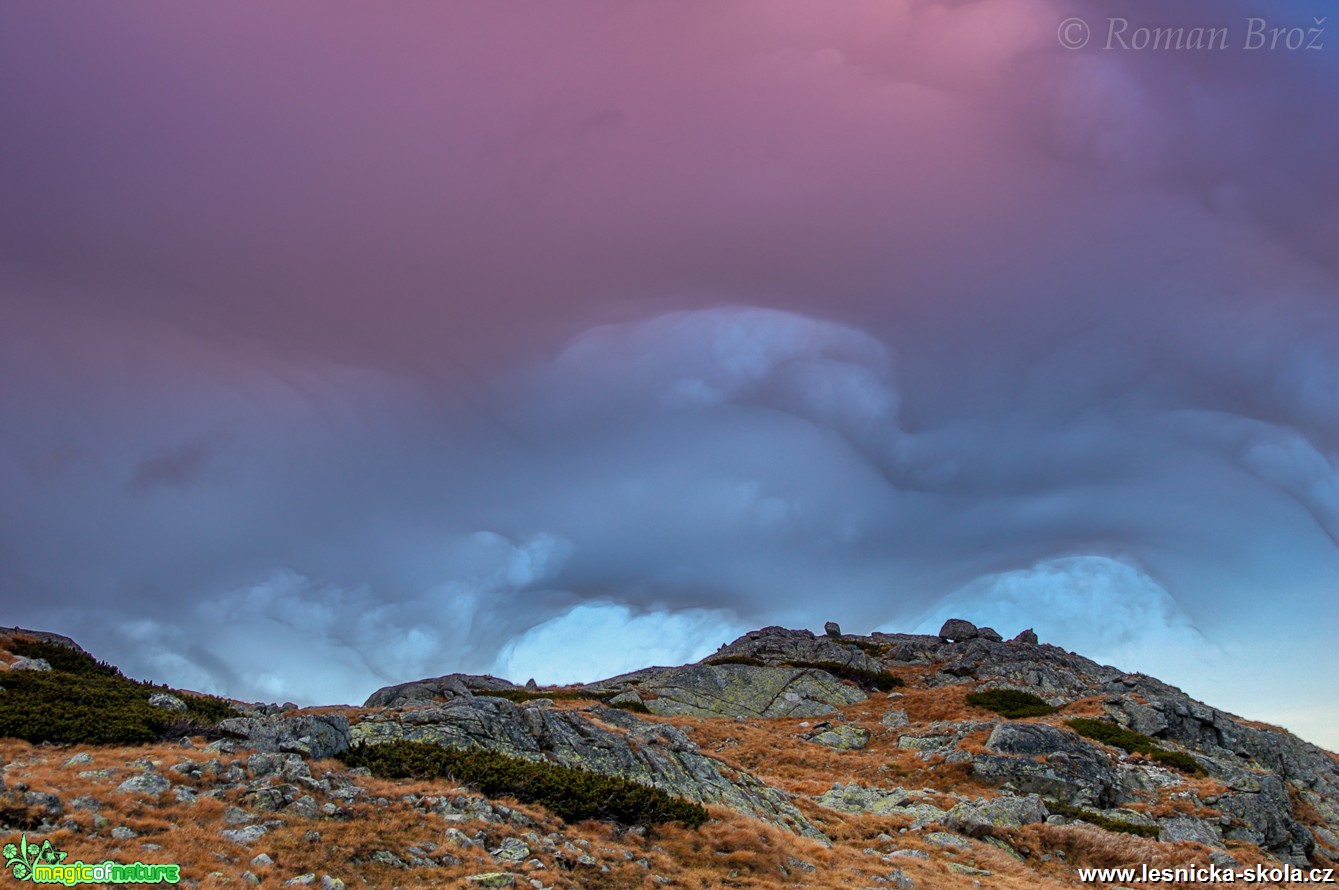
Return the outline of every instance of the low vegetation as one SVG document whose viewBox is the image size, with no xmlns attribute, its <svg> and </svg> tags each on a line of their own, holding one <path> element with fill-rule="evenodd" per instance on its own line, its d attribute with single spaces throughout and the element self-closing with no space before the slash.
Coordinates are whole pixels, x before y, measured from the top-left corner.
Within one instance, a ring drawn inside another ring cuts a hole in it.
<svg viewBox="0 0 1339 890">
<path fill-rule="evenodd" d="M 12 737 L 35 743 L 140 744 L 192 734 L 209 734 L 219 720 L 238 714 L 227 702 L 211 697 L 178 692 L 159 685 L 127 679 L 118 669 L 78 650 L 48 642 L 15 639 L 6 646 L 16 655 L 45 659 L 52 667 L 52 671 L 10 671 L 3 675 L 4 707 L 0 709 L 0 737 Z M 149 697 L 156 692 L 170 692 L 186 703 L 186 711 L 171 711 L 149 705 Z"/>
<path fill-rule="evenodd" d="M 711 658 L 707 663 L 712 666 L 719 665 L 741 665 L 757 667 L 767 667 L 766 663 L 754 657 L 743 655 L 726 655 L 721 657 Z"/>
<path fill-rule="evenodd" d="M 580 690 L 563 689 L 551 690 L 535 690 L 517 687 L 501 689 L 476 689 L 472 691 L 475 696 L 502 698 L 519 704 L 525 702 L 543 699 L 556 701 L 563 700 L 595 700 L 591 694 Z"/>
<path fill-rule="evenodd" d="M 645 826 L 674 822 L 697 828 L 707 820 L 707 812 L 701 805 L 672 796 L 659 789 L 627 780 L 545 762 L 535 762 L 481 749 L 456 750 L 428 743 L 402 740 L 386 744 L 354 747 L 341 756 L 350 767 L 364 767 L 380 778 L 444 779 L 468 786 L 489 797 L 510 796 L 521 802 L 544 806 L 569 823 L 590 819 Z"/>
<path fill-rule="evenodd" d="M 1119 726 L 1109 721 L 1087 718 L 1076 718 L 1067 721 L 1067 725 L 1082 735 L 1100 742 L 1120 748 L 1126 752 L 1144 755 L 1157 762 L 1190 774 L 1203 775 L 1206 771 L 1194 758 L 1182 752 L 1172 751 L 1162 747 L 1151 737 Z"/>
<path fill-rule="evenodd" d="M 965 698 L 965 703 L 970 706 L 989 710 L 1010 719 L 1045 716 L 1055 713 L 1057 709 L 1040 697 L 1025 691 L 1010 689 L 992 689 L 968 694 Z"/>
<path fill-rule="evenodd" d="M 790 667 L 822 670 L 840 679 L 851 681 L 865 691 L 888 691 L 904 685 L 904 681 L 898 676 L 882 671 L 872 671 L 836 662 L 823 661 L 817 662 L 793 661 L 785 663 Z"/>
</svg>

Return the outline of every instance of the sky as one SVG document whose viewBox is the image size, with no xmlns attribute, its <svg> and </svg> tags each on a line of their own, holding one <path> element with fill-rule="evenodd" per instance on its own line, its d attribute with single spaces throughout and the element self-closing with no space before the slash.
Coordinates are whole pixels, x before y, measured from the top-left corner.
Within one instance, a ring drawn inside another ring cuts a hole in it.
<svg viewBox="0 0 1339 890">
<path fill-rule="evenodd" d="M 66 633 L 131 675 L 250 700 L 356 704 L 379 686 L 461 670 L 558 683 L 698 659 L 747 629 L 768 625 L 934 633 L 945 617 L 964 617 L 1166 680 L 1215 705 L 1339 749 L 1339 662 L 1339 113 L 1339 43 L 1320 0 L 1249 5 L 1232 0 L 1065 0 L 402 3 L 5 4 L 0 27 L 0 622 Z M 1124 45 L 1152 27 L 1225 28 L 1222 49 Z"/>
</svg>

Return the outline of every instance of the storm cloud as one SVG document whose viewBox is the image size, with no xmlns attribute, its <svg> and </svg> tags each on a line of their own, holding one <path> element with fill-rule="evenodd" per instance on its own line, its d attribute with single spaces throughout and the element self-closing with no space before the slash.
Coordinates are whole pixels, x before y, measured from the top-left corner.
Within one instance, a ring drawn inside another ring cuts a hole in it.
<svg viewBox="0 0 1339 890">
<path fill-rule="evenodd" d="M 636 5 L 95 6 L 70 16 L 37 4 L 0 12 L 0 188 L 0 591 L 7 622 L 64 631 L 133 674 L 247 698 L 354 702 L 382 684 L 463 669 L 557 682 L 698 657 L 758 624 L 926 631 L 952 613 L 1164 678 L 1245 716 L 1277 721 L 1334 748 L 1339 712 L 1295 682 L 1300 671 L 1334 673 L 1339 524 L 1339 117 L 1322 113 L 1339 83 L 1337 52 L 1140 53 L 1059 47 L 1058 22 L 1138 11 L 1036 0 Z M 1165 22 L 1242 27 L 1250 11 L 1232 2 L 1181 3 Z M 1271 7 L 1280 24 L 1307 23 L 1318 11 L 1301 2 Z"/>
</svg>

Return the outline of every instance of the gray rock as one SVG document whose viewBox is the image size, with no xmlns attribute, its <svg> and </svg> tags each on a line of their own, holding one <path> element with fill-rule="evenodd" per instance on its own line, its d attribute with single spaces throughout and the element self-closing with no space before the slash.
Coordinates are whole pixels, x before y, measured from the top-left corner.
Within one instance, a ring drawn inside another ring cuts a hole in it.
<svg viewBox="0 0 1339 890">
<path fill-rule="evenodd" d="M 163 776 L 153 772 L 145 772 L 125 780 L 119 785 L 117 790 L 122 793 L 132 793 L 156 796 L 170 789 L 172 782 Z"/>
<path fill-rule="evenodd" d="M 692 665 L 661 672 L 641 684 L 641 695 L 648 710 L 659 716 L 721 717 L 814 717 L 832 713 L 839 707 L 865 700 L 865 694 L 822 670 L 790 667 L 760 667 L 736 664 Z"/>
<path fill-rule="evenodd" d="M 979 836 L 999 827 L 1017 827 L 1044 822 L 1048 813 L 1039 795 L 1032 794 L 1022 797 L 1008 796 L 994 799 L 959 803 L 950 810 L 945 818 L 945 824 L 954 830 L 972 836 Z"/>
<path fill-rule="evenodd" d="M 1158 821 L 1159 841 L 1178 842 L 1186 841 L 1198 843 L 1208 846 L 1222 847 L 1222 839 L 1219 829 L 1203 819 L 1186 816 L 1178 816 Z"/>
<path fill-rule="evenodd" d="M 110 833 L 111 837 L 116 840 L 129 840 L 138 836 L 136 832 L 125 826 L 115 826 Z"/>
<path fill-rule="evenodd" d="M 1000 642 L 1004 639 L 997 631 L 990 627 L 981 627 L 978 631 L 979 638 L 995 642 Z"/>
<path fill-rule="evenodd" d="M 906 712 L 898 709 L 889 709 L 880 720 L 881 725 L 891 729 L 895 729 L 908 726 L 910 722 Z"/>
<path fill-rule="evenodd" d="M 815 743 L 838 750 L 860 750 L 866 747 L 870 738 L 870 732 L 863 727 L 852 724 L 845 724 L 817 734 L 809 740 Z"/>
<path fill-rule="evenodd" d="M 373 693 L 365 702 L 364 707 L 391 707 L 414 703 L 431 703 L 471 697 L 478 692 L 514 690 L 519 688 L 507 680 L 486 675 L 473 675 L 456 673 L 382 688 Z"/>
<path fill-rule="evenodd" d="M 700 663 L 706 664 L 723 657 L 745 657 L 755 659 L 768 665 L 781 667 L 796 663 L 815 663 L 830 662 L 871 671 L 883 670 L 880 662 L 849 640 L 825 635 L 817 636 L 807 630 L 792 630 L 773 626 L 750 632 L 726 645 Z"/>
<path fill-rule="evenodd" d="M 839 638 L 842 636 L 842 632 L 838 623 L 831 621 L 827 621 L 824 626 L 825 634 L 830 637 Z"/>
<path fill-rule="evenodd" d="M 186 704 L 180 697 L 164 692 L 155 692 L 150 694 L 148 704 L 153 707 L 175 712 L 184 712 L 188 709 Z"/>
<path fill-rule="evenodd" d="M 974 624 L 967 620 L 954 618 L 946 620 L 938 635 L 942 641 L 951 642 L 960 642 L 978 638 L 979 630 Z"/>
<path fill-rule="evenodd" d="M 65 811 L 61 800 L 56 794 L 45 792 L 28 791 L 23 793 L 23 800 L 25 805 L 30 808 L 41 810 L 45 816 L 58 817 Z"/>
<path fill-rule="evenodd" d="M 268 833 L 268 829 L 263 825 L 251 825 L 242 828 L 234 829 L 227 829 L 220 831 L 220 835 L 225 839 L 238 844 L 246 845 L 254 843 L 262 838 Z"/>
<path fill-rule="evenodd" d="M 1017 791 L 1055 797 L 1071 805 L 1107 808 L 1123 802 L 1128 795 L 1120 781 L 1120 773 L 1108 756 L 1079 736 L 1046 724 L 1005 722 L 997 725 L 986 742 L 986 747 L 992 754 L 976 756 L 972 761 L 972 772 L 981 779 Z"/>
<path fill-rule="evenodd" d="M 1012 642 L 1022 643 L 1032 645 L 1039 645 L 1039 638 L 1033 629 L 1029 628 L 1022 631 L 1013 638 Z"/>
<path fill-rule="evenodd" d="M 326 714 L 322 715 L 305 715 L 229 718 L 219 722 L 219 730 L 237 738 L 246 746 L 265 753 L 291 752 L 318 759 L 331 757 L 347 751 L 349 744 L 349 726 L 347 718 L 341 715 Z"/>
<path fill-rule="evenodd" d="M 481 696 L 455 699 L 434 706 L 406 708 L 399 712 L 373 716 L 350 728 L 352 743 L 378 744 L 403 739 L 429 742 L 455 748 L 479 747 L 535 761 L 549 761 L 651 785 L 696 802 L 721 804 L 809 837 L 823 837 L 786 796 L 752 776 L 704 755 L 682 731 L 670 725 L 645 721 L 624 710 L 599 706 L 589 711 L 522 708 L 502 698 Z"/>
<path fill-rule="evenodd" d="M 502 890 L 502 888 L 512 888 L 516 886 L 516 876 L 509 873 L 490 872 L 471 875 L 465 878 L 466 883 L 473 887 L 482 888 L 489 890 Z"/>
<path fill-rule="evenodd" d="M 513 863 L 521 863 L 530 857 L 531 850 L 521 839 L 510 837 L 503 840 L 499 848 L 491 851 L 491 855 L 499 861 Z"/>
<path fill-rule="evenodd" d="M 46 659 L 38 658 L 30 658 L 19 656 L 15 661 L 10 664 L 8 669 L 12 671 L 19 671 L 24 670 L 49 672 L 53 669 L 50 664 Z"/>
</svg>

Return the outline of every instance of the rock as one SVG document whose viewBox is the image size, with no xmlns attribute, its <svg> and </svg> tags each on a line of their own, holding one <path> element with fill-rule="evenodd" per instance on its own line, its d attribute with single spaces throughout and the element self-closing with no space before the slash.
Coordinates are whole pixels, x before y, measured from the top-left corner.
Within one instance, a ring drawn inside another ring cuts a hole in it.
<svg viewBox="0 0 1339 890">
<path fill-rule="evenodd" d="M 86 752 L 80 752 L 70 757 L 63 763 L 63 767 L 70 768 L 81 766 L 85 766 L 93 762 L 92 756 Z"/>
<path fill-rule="evenodd" d="M 882 671 L 882 665 L 861 648 L 845 639 L 831 636 L 816 636 L 808 630 L 791 630 L 779 627 L 768 627 L 757 631 L 752 631 L 726 645 L 700 663 L 707 664 L 724 657 L 742 657 L 754 659 L 770 666 L 783 667 L 798 663 L 817 663 L 830 662 L 871 671 Z"/>
<path fill-rule="evenodd" d="M 735 664 L 693 665 L 665 671 L 643 683 L 640 692 L 649 711 L 660 716 L 722 717 L 814 717 L 832 713 L 839 707 L 865 700 L 865 694 L 856 688 L 844 684 L 825 671 L 807 668 L 763 667 Z"/>
<path fill-rule="evenodd" d="M 217 724 L 220 730 L 239 739 L 246 746 L 265 753 L 292 752 L 318 759 L 332 757 L 347 750 L 349 746 L 349 726 L 347 718 L 340 714 L 228 718 Z"/>
<path fill-rule="evenodd" d="M 512 888 L 516 886 L 516 879 L 514 874 L 493 872 L 470 875 L 465 878 L 466 883 L 474 887 L 492 889 L 497 888 Z"/>
<path fill-rule="evenodd" d="M 10 663 L 8 669 L 12 671 L 30 670 L 35 671 L 49 672 L 53 669 L 50 664 L 46 659 L 38 658 L 29 658 L 20 656 L 16 658 L 14 662 Z"/>
<path fill-rule="evenodd" d="M 945 824 L 954 830 L 970 836 L 979 836 L 999 827 L 1017 827 L 1044 822 L 1048 813 L 1039 795 L 1032 794 L 1022 797 L 1007 796 L 991 800 L 979 800 L 970 803 L 964 802 L 953 807 L 945 817 Z"/>
<path fill-rule="evenodd" d="M 525 685 L 525 689 L 531 691 L 537 691 L 539 687 L 535 679 L 531 678 L 527 680 Z"/>
<path fill-rule="evenodd" d="M 24 804 L 29 808 L 41 810 L 44 815 L 50 817 L 58 817 L 65 811 L 60 797 L 55 794 L 46 792 L 27 791 L 23 793 Z"/>
<path fill-rule="evenodd" d="M 1072 805 L 1106 808 L 1123 802 L 1127 795 L 1120 781 L 1120 774 L 1108 756 L 1079 736 L 1046 724 L 1007 722 L 996 725 L 986 743 L 986 748 L 994 753 L 973 757 L 971 770 L 979 778 L 1017 791 L 1052 796 Z"/>
<path fill-rule="evenodd" d="M 895 729 L 908 726 L 910 722 L 906 712 L 898 709 L 889 709 L 883 716 L 880 721 L 883 726 L 891 729 Z"/>
<path fill-rule="evenodd" d="M 978 631 L 979 638 L 995 642 L 1000 642 L 1004 639 L 997 631 L 990 627 L 981 627 Z"/>
<path fill-rule="evenodd" d="M 172 784 L 168 779 L 154 772 L 145 772 L 125 780 L 119 785 L 117 790 L 122 793 L 132 793 L 156 796 L 170 789 Z"/>
<path fill-rule="evenodd" d="M 869 730 L 853 724 L 845 724 L 835 728 L 821 732 L 811 738 L 812 742 L 838 750 L 860 750 L 866 747 L 870 738 Z"/>
<path fill-rule="evenodd" d="M 110 833 L 111 837 L 116 840 L 129 840 L 138 836 L 136 832 L 128 827 L 124 826 L 117 826 L 112 829 Z"/>
<path fill-rule="evenodd" d="M 1187 816 L 1179 816 L 1158 821 L 1159 831 L 1158 840 L 1168 842 L 1177 842 L 1186 841 L 1203 844 L 1207 846 L 1222 846 L 1221 834 L 1217 828 L 1205 820 Z"/>
<path fill-rule="evenodd" d="M 273 864 L 273 859 L 267 853 L 260 853 L 252 859 L 250 865 L 258 867 L 266 867 Z"/>
<path fill-rule="evenodd" d="M 434 706 L 406 708 L 398 714 L 362 721 L 350 729 L 350 742 L 376 744 L 402 739 L 429 742 L 455 748 L 479 747 L 535 761 L 549 761 L 658 787 L 670 793 L 700 803 L 717 803 L 814 839 L 824 838 L 785 795 L 745 772 L 737 770 L 703 754 L 682 730 L 670 725 L 645 721 L 625 710 L 599 706 L 589 711 L 522 708 L 502 698 L 480 696 L 454 699 Z"/>
<path fill-rule="evenodd" d="M 831 621 L 825 622 L 824 629 L 825 633 L 828 637 L 839 638 L 842 636 L 842 632 L 838 623 Z"/>
<path fill-rule="evenodd" d="M 262 838 L 268 833 L 268 829 L 263 825 L 252 825 L 237 829 L 227 829 L 220 831 L 220 835 L 225 839 L 235 843 L 245 845 L 254 843 Z"/>
<path fill-rule="evenodd" d="M 514 837 L 510 837 L 503 840 L 499 848 L 490 852 L 495 859 L 503 862 L 518 863 L 525 861 L 530 855 L 530 849 L 523 841 Z"/>
<path fill-rule="evenodd" d="M 978 628 L 969 621 L 954 618 L 946 621 L 942 627 L 938 635 L 942 642 L 961 642 L 977 638 L 979 634 Z"/>
<path fill-rule="evenodd" d="M 284 882 L 282 886 L 310 886 L 316 884 L 317 880 L 315 873 L 307 873 L 290 879 Z"/>
<path fill-rule="evenodd" d="M 164 692 L 155 692 L 149 695 L 148 703 L 150 706 L 174 712 L 184 712 L 188 709 L 186 704 L 180 697 Z"/>
<path fill-rule="evenodd" d="M 320 882 L 320 887 L 324 890 L 346 890 L 346 885 L 341 879 L 333 877 L 329 875 L 322 875 Z"/>
<path fill-rule="evenodd" d="M 644 705 L 643 700 L 637 691 L 633 689 L 629 689 L 608 699 L 608 703 L 613 706 L 630 705 Z"/>
<path fill-rule="evenodd" d="M 1013 638 L 1012 642 L 1022 643 L 1032 645 L 1039 645 L 1039 640 L 1037 635 L 1031 627 L 1022 631 Z"/>
<path fill-rule="evenodd" d="M 379 689 L 366 700 L 364 707 L 389 707 L 415 703 L 431 703 L 471 697 L 477 692 L 514 690 L 519 688 L 509 681 L 487 675 L 473 675 L 456 673 L 439 677 L 420 680 Z"/>
</svg>

